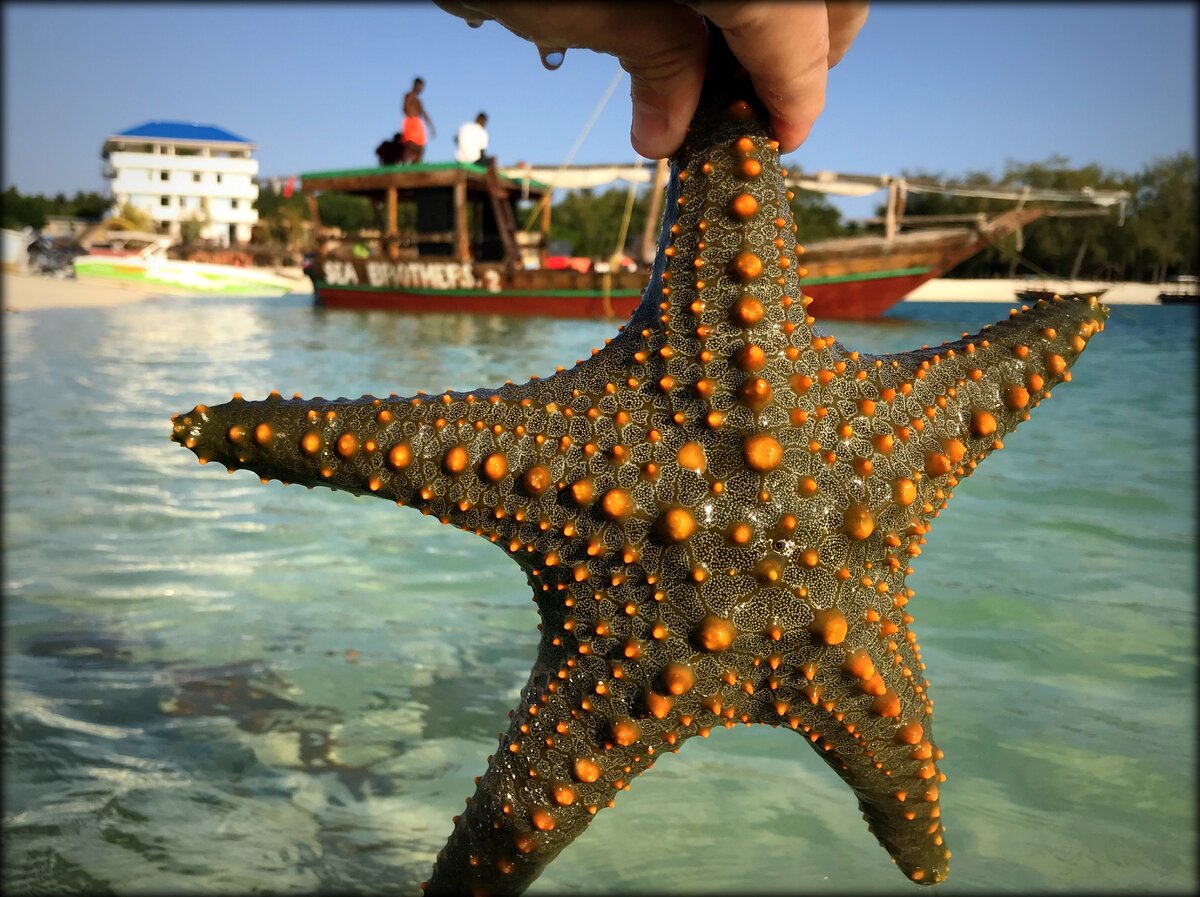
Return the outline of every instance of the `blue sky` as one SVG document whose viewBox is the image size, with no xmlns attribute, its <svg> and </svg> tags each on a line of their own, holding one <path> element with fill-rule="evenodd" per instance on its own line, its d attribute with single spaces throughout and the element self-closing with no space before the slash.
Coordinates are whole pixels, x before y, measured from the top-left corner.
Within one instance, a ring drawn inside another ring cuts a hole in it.
<svg viewBox="0 0 1200 897">
<path fill-rule="evenodd" d="M 456 126 L 486 109 L 493 149 L 503 163 L 560 164 L 619 68 L 613 58 L 574 49 L 555 73 L 543 69 L 532 46 L 490 22 L 475 30 L 428 3 L 389 4 L 3 4 L 3 182 L 27 193 L 104 191 L 99 154 L 105 136 L 154 118 L 212 123 L 255 141 L 263 176 L 372 164 L 375 144 L 399 128 L 401 98 L 415 74 L 426 78 L 426 105 L 438 129 L 425 159 L 450 159 Z M 919 170 L 954 176 L 974 169 L 1000 174 L 1006 160 L 1039 161 L 1060 153 L 1071 162 L 1134 172 L 1155 158 L 1196 149 L 1196 5 L 1189 3 L 876 3 L 866 26 L 844 61 L 831 74 L 827 107 L 807 143 L 787 160 L 794 168 L 872 174 Z M 634 162 L 629 140 L 628 79 L 625 75 L 575 158 L 579 162 Z"/>
</svg>

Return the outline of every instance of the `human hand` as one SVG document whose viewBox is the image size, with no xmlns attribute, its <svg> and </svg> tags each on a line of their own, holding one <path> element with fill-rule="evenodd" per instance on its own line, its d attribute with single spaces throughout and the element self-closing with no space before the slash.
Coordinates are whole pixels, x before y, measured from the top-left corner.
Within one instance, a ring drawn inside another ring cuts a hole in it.
<svg viewBox="0 0 1200 897">
<path fill-rule="evenodd" d="M 828 2 L 801 2 L 690 0 L 684 4 L 659 0 L 634 6 L 598 0 L 566 0 L 550 4 L 526 0 L 434 0 L 440 7 L 475 26 L 492 19 L 517 35 L 532 41 L 543 55 L 576 47 L 614 55 L 631 77 L 632 120 L 631 141 L 634 149 L 648 159 L 667 156 L 679 147 L 698 102 L 707 60 L 708 38 L 702 16 L 721 29 L 733 54 L 747 70 L 757 93 L 767 109 L 782 153 L 794 151 L 807 137 L 824 104 L 828 70 L 842 58 L 867 18 L 866 0 L 832 0 Z"/>
</svg>

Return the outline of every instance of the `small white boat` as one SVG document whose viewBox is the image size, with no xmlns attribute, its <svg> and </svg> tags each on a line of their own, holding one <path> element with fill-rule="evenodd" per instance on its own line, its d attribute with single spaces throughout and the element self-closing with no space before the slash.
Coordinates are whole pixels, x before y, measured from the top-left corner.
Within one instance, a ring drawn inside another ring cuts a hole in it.
<svg viewBox="0 0 1200 897">
<path fill-rule="evenodd" d="M 265 269 L 170 259 L 165 255 L 170 239 L 162 237 L 134 254 L 91 254 L 75 257 L 73 264 L 76 280 L 125 286 L 150 292 L 178 295 L 279 296 L 306 289 L 305 280 L 289 278 Z"/>
</svg>

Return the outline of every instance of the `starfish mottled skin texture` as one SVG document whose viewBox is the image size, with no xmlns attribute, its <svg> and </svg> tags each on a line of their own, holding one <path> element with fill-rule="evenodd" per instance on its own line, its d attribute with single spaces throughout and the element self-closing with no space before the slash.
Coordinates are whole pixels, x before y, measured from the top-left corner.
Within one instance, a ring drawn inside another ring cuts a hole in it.
<svg viewBox="0 0 1200 897">
<path fill-rule="evenodd" d="M 949 857 L 938 802 L 941 754 L 932 737 L 932 704 L 914 631 L 906 575 L 951 492 L 1060 382 L 1108 313 L 1095 299 L 1044 302 L 955 342 L 893 355 L 860 354 L 813 330 L 802 292 L 803 267 L 775 142 L 746 77 L 714 41 L 708 80 L 688 138 L 674 158 L 656 264 L 639 308 L 617 336 L 576 366 L 521 385 L 402 398 L 234 400 L 174 416 L 173 438 L 207 460 L 289 482 L 387 498 L 494 541 L 526 572 L 541 618 L 538 654 L 509 726 L 431 871 L 427 893 L 519 894 L 634 778 L 693 737 L 740 724 L 764 724 L 795 732 L 848 783 L 874 835 L 911 880 L 928 885 L 945 879 Z"/>
</svg>

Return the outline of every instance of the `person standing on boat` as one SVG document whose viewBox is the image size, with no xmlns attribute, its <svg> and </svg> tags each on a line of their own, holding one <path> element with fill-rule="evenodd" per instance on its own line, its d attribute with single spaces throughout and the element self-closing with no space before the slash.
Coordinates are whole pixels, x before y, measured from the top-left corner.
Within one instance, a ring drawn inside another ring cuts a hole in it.
<svg viewBox="0 0 1200 897">
<path fill-rule="evenodd" d="M 406 164 L 420 163 L 423 159 L 424 150 L 427 141 L 425 125 L 427 123 L 432 136 L 436 136 L 436 129 L 419 98 L 424 86 L 423 78 L 416 77 L 409 92 L 405 94 L 402 109 L 405 116 L 401 131 L 403 143 L 402 162 Z"/>
<path fill-rule="evenodd" d="M 461 163 L 487 165 L 489 157 L 484 153 L 488 146 L 488 134 L 486 130 L 486 126 L 488 119 L 486 113 L 480 112 L 473 121 L 467 122 L 461 125 L 455 137 L 456 150 L 455 159 Z"/>
</svg>

